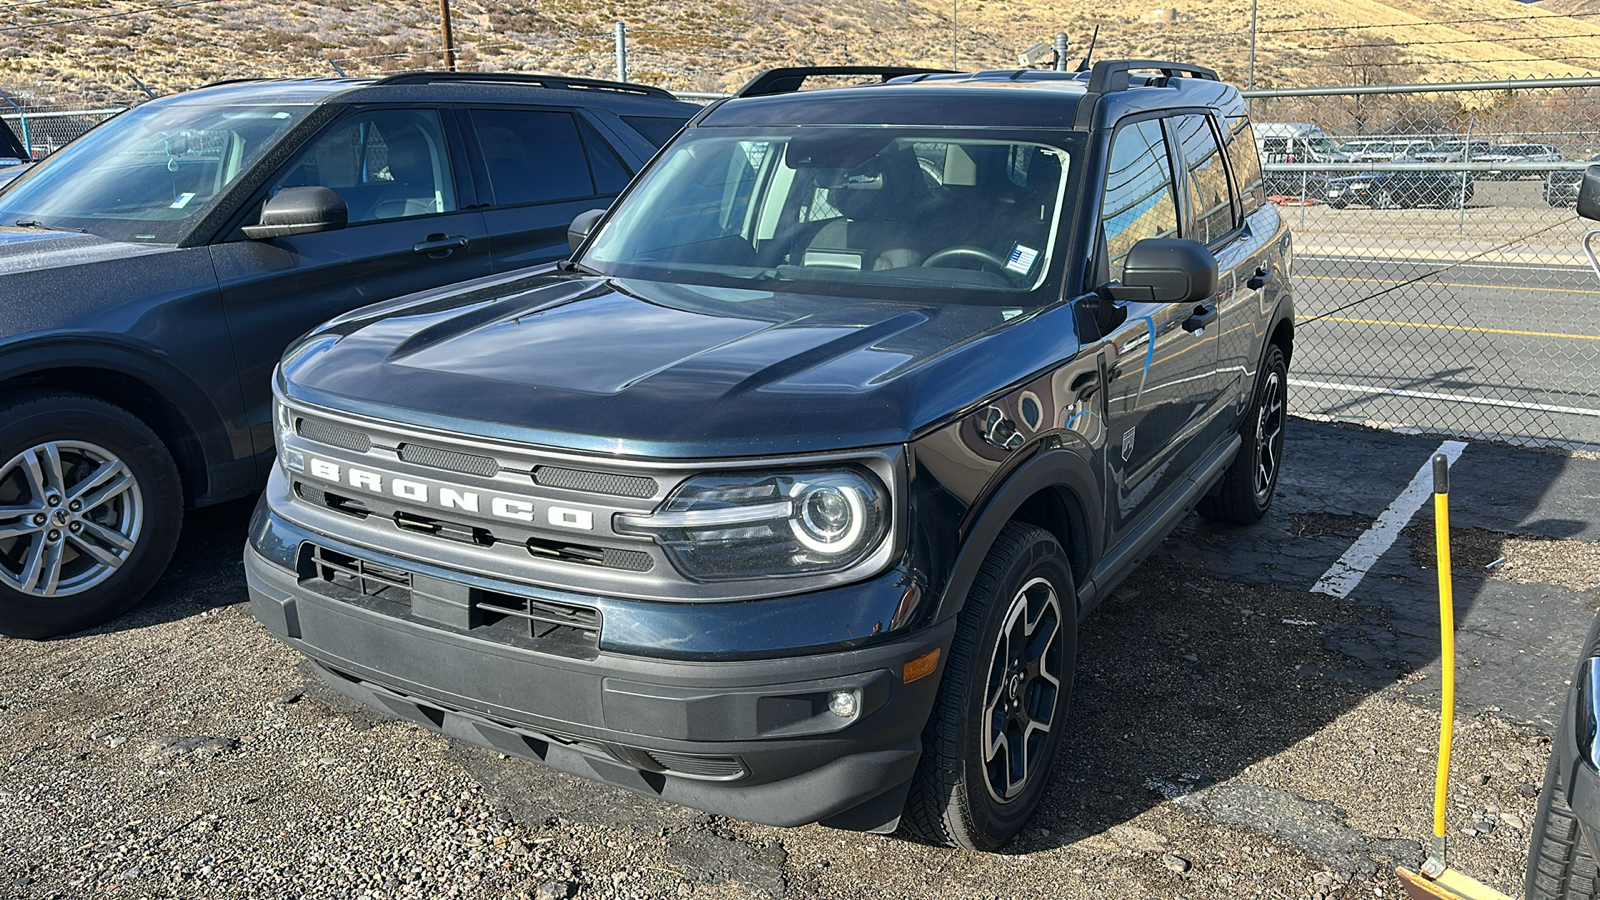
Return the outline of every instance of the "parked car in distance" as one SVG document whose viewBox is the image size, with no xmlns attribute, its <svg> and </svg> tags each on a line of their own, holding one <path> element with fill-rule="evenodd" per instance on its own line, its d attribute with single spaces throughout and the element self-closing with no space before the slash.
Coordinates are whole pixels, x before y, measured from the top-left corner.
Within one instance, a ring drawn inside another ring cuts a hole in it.
<svg viewBox="0 0 1600 900">
<path fill-rule="evenodd" d="M 378 300 L 552 261 L 567 254 L 566 228 L 575 213 L 609 203 L 662 144 L 699 108 L 652 87 L 551 76 L 422 72 L 377 79 L 288 79 L 228 82 L 142 104 L 92 130 L 0 189 L 0 590 L 0 633 L 40 638 L 102 622 L 136 602 L 161 574 L 175 546 L 184 507 L 214 503 L 258 491 L 274 459 L 269 375 L 286 345 L 320 321 Z"/>
<path fill-rule="evenodd" d="M 253 614 L 339 691 L 430 729 L 656 798 L 762 823 L 892 831 L 901 821 L 926 840 L 988 851 L 1020 832 L 1041 800 L 1066 736 L 1080 621 L 1189 514 L 1248 525 L 1268 512 L 1282 461 L 1293 316 L 1288 222 L 1265 196 L 1244 99 L 1211 70 L 1175 62 L 1103 60 L 1088 72 L 775 69 L 695 117 L 613 208 L 573 219 L 573 259 L 549 271 L 402 298 L 337 318 L 289 348 L 276 376 L 278 459 L 243 550 Z M 873 73 L 886 82 L 799 91 L 808 76 Z"/>
<path fill-rule="evenodd" d="M 1473 161 L 1479 159 L 1481 155 L 1488 152 L 1494 145 L 1488 140 L 1471 140 L 1454 139 L 1437 142 L 1432 150 L 1423 150 L 1412 154 L 1417 161 L 1436 162 L 1452 162 Z"/>
<path fill-rule="evenodd" d="M 1587 167 L 1581 168 L 1551 170 L 1544 173 L 1543 198 L 1550 207 L 1575 206 Z M 1600 154 L 1588 158 L 1587 163 L 1600 162 Z"/>
<path fill-rule="evenodd" d="M 1418 154 L 1433 151 L 1434 142 L 1421 139 L 1403 139 L 1399 140 L 1366 140 L 1340 145 L 1340 152 L 1348 162 L 1382 162 L 1400 159 L 1416 159 Z M 1347 150 L 1350 144 L 1359 145 Z"/>
<path fill-rule="evenodd" d="M 1329 175 L 1322 183 L 1323 195 L 1330 206 L 1341 209 L 1353 205 L 1367 206 L 1376 209 L 1406 208 L 1420 206 L 1458 207 L 1472 198 L 1474 189 L 1471 173 L 1427 171 L 1374 171 L 1343 176 Z"/>
<path fill-rule="evenodd" d="M 1484 153 L 1474 157 L 1474 161 L 1485 162 L 1531 163 L 1536 162 L 1557 162 L 1561 160 L 1560 152 L 1554 147 L 1546 144 L 1523 143 L 1499 145 L 1490 148 Z M 1513 180 L 1525 177 L 1541 177 L 1543 173 L 1536 170 L 1521 170 L 1513 169 L 1503 170 L 1491 169 L 1480 173 L 1487 179 Z"/>
</svg>

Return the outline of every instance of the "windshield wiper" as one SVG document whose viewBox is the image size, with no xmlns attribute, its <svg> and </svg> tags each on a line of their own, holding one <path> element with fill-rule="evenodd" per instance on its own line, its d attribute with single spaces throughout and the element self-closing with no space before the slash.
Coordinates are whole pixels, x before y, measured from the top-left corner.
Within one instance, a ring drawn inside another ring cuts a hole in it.
<svg viewBox="0 0 1600 900">
<path fill-rule="evenodd" d="M 600 275 L 600 272 L 589 267 L 568 259 L 564 259 L 556 262 L 554 267 L 557 271 L 569 273 L 580 273 L 590 275 Z"/>
<path fill-rule="evenodd" d="M 49 231 L 68 231 L 82 234 L 87 232 L 82 229 L 73 228 L 61 226 L 50 226 L 36 220 L 19 220 L 13 223 L 14 227 L 25 228 Z"/>
</svg>

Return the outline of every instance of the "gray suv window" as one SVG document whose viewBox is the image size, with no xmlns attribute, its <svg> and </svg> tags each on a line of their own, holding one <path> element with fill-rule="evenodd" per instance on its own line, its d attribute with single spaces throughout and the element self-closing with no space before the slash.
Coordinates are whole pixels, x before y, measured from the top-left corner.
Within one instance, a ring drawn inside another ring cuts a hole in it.
<svg viewBox="0 0 1600 900">
<path fill-rule="evenodd" d="M 1168 153 L 1159 120 L 1150 119 L 1122 127 L 1113 138 L 1102 210 L 1102 220 L 1111 278 L 1120 281 L 1124 259 L 1137 241 L 1147 238 L 1177 236 L 1177 210 Z"/>
<path fill-rule="evenodd" d="M 569 111 L 478 109 L 471 111 L 473 127 L 483 151 L 497 205 L 504 206 L 578 198 L 619 193 L 631 175 L 616 155 L 585 122 L 580 137 L 580 122 Z"/>
<path fill-rule="evenodd" d="M 274 185 L 271 194 L 295 186 L 323 186 L 339 194 L 349 208 L 350 224 L 450 212 L 457 208 L 454 183 L 438 114 L 435 110 L 386 110 L 368 111 L 346 118 L 318 137 Z"/>
<path fill-rule="evenodd" d="M 1183 115 L 1170 119 L 1186 159 L 1190 233 L 1185 236 L 1209 244 L 1230 233 L 1234 228 L 1233 211 L 1226 167 L 1209 117 L 1204 115 Z"/>
</svg>

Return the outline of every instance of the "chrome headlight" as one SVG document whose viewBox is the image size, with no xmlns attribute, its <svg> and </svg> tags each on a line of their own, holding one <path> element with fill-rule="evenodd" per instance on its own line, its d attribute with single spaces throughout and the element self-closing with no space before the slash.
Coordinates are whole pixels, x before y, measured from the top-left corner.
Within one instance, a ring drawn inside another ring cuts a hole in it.
<svg viewBox="0 0 1600 900">
<path fill-rule="evenodd" d="M 303 472 L 305 468 L 304 456 L 300 450 L 288 446 L 288 441 L 294 434 L 293 412 L 275 396 L 273 402 L 274 440 L 277 461 L 285 468 L 286 472 Z"/>
<path fill-rule="evenodd" d="M 686 577 L 705 582 L 818 574 L 840 571 L 860 563 L 881 544 L 889 528 L 889 494 L 876 476 L 854 467 L 775 474 L 740 473 L 696 476 L 682 483 L 652 515 L 619 515 L 615 522 L 617 532 L 654 537 Z"/>
</svg>

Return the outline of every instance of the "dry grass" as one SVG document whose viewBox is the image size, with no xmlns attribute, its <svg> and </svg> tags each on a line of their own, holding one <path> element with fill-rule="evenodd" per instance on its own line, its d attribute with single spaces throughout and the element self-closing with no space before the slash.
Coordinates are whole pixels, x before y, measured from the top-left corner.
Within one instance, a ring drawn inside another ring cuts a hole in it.
<svg viewBox="0 0 1600 900">
<path fill-rule="evenodd" d="M 27 96 L 71 102 L 123 102 L 135 96 L 130 73 L 166 93 L 229 77 L 333 74 L 330 57 L 354 75 L 437 65 L 441 59 L 434 7 L 381 0 L 262 5 L 230 0 L 75 23 L 58 20 L 122 14 L 154 5 L 144 0 L 66 0 L 8 10 L 7 31 L 0 34 L 0 86 Z M 611 26 L 618 19 L 628 22 L 631 69 L 638 78 L 680 89 L 728 90 L 768 65 L 887 62 L 948 67 L 952 56 L 951 5 L 945 0 L 841 0 L 827 4 L 764 0 L 544 0 L 511 6 L 456 0 L 454 25 L 464 64 L 503 70 L 536 70 L 608 76 L 613 74 Z M 1402 43 L 1399 57 L 1378 71 L 1390 81 L 1577 76 L 1600 61 L 1600 38 L 1588 18 L 1572 18 L 1513 0 L 1303 0 L 1263 8 L 1257 44 L 1256 85 L 1349 84 L 1352 71 L 1340 62 L 1349 45 L 1391 39 Z M 1172 7 L 1173 15 L 1154 16 L 1152 0 L 1119 0 L 1066 7 L 1037 0 L 967 0 L 959 5 L 956 64 L 963 68 L 1012 66 L 1021 50 L 1065 30 L 1080 47 L 1095 26 L 1102 28 L 1096 55 L 1176 58 L 1212 65 L 1236 83 L 1247 78 L 1249 0 L 1229 0 Z M 1550 0 L 1577 9 L 1595 0 Z M 1427 24 L 1500 17 L 1501 22 Z"/>
</svg>

